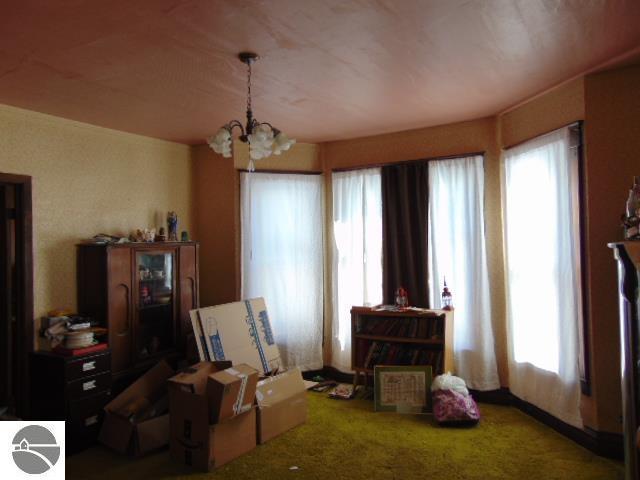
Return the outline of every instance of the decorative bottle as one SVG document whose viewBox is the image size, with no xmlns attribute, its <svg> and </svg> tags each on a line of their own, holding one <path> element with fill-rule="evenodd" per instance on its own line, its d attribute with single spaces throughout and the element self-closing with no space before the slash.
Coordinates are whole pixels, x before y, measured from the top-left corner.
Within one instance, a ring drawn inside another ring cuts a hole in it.
<svg viewBox="0 0 640 480">
<path fill-rule="evenodd" d="M 445 310 L 453 310 L 452 294 L 451 293 L 448 288 L 446 281 L 446 276 L 444 279 L 444 287 L 442 292 L 441 299 L 442 309 Z"/>
<path fill-rule="evenodd" d="M 408 307 L 408 296 L 407 291 L 402 287 L 398 287 L 395 293 L 395 302 L 397 307 L 401 309 Z"/>
</svg>

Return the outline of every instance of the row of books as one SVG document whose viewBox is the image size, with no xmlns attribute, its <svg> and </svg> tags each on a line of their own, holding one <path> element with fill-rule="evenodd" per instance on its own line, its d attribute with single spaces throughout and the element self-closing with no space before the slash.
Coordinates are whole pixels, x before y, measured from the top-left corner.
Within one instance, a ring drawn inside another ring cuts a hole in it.
<svg viewBox="0 0 640 480">
<path fill-rule="evenodd" d="M 419 318 L 396 318 L 392 317 L 382 318 L 361 319 L 357 324 L 357 333 L 376 335 L 415 338 L 423 339 L 438 338 L 443 338 L 444 334 L 444 315 L 435 317 Z"/>
<path fill-rule="evenodd" d="M 359 351 L 362 352 L 367 352 L 364 358 L 357 359 L 357 365 L 367 369 L 372 369 L 376 365 L 432 365 L 434 372 L 440 372 L 442 367 L 443 357 L 443 351 L 423 348 L 418 348 L 414 345 L 392 343 L 373 341 L 368 348 L 363 344 Z"/>
</svg>

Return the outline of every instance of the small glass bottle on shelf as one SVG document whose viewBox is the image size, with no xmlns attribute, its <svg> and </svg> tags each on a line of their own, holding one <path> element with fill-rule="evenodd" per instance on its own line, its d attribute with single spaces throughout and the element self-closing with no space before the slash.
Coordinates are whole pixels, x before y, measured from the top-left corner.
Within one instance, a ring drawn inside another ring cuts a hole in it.
<svg viewBox="0 0 640 480">
<path fill-rule="evenodd" d="M 451 293 L 448 288 L 446 281 L 446 276 L 444 279 L 444 286 L 441 297 L 441 301 L 442 309 L 445 310 L 453 310 L 452 294 Z"/>
<path fill-rule="evenodd" d="M 402 287 L 398 287 L 395 293 L 395 300 L 396 306 L 400 309 L 404 309 L 408 307 L 409 305 L 408 300 L 408 296 L 407 291 Z"/>
</svg>

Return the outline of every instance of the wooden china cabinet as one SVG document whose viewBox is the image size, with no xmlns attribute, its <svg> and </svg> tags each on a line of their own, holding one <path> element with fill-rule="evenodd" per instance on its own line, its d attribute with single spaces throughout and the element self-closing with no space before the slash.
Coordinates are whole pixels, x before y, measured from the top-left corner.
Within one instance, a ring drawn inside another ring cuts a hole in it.
<svg viewBox="0 0 640 480">
<path fill-rule="evenodd" d="M 95 318 L 108 328 L 108 341 L 111 352 L 111 371 L 115 379 L 140 372 L 163 358 L 171 358 L 184 354 L 191 329 L 189 311 L 199 306 L 198 270 L 198 242 L 154 242 L 156 243 L 96 244 L 78 244 L 78 308 L 81 313 Z"/>
</svg>

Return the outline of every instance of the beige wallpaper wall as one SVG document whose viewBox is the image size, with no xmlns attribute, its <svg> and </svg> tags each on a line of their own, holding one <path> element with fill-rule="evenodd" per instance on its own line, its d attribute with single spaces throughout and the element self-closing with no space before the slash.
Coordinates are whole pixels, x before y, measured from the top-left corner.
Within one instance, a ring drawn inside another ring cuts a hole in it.
<svg viewBox="0 0 640 480">
<path fill-rule="evenodd" d="M 167 210 L 176 210 L 179 220 L 178 230 L 192 230 L 190 147 L 164 141 L 119 132 L 7 106 L 0 105 L 0 172 L 33 176 L 33 191 L 35 316 L 39 317 L 54 307 L 76 308 L 76 269 L 75 244 L 98 233 L 126 234 L 139 227 L 158 227 L 164 225 Z"/>
</svg>

